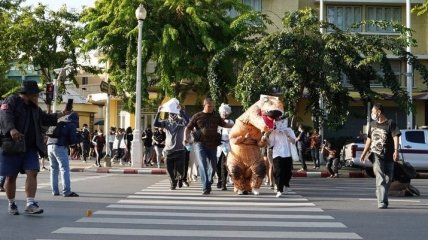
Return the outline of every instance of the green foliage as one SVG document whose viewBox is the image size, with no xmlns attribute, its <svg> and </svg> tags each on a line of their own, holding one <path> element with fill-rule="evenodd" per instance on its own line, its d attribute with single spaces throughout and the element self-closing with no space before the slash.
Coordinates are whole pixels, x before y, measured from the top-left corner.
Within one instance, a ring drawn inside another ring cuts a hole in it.
<svg viewBox="0 0 428 240">
<path fill-rule="evenodd" d="M 408 60 L 414 63 L 415 69 L 421 72 L 424 79 L 428 81 L 428 73 L 425 67 L 421 64 L 409 53 L 404 50 L 407 45 L 407 35 L 411 30 L 399 25 L 387 22 L 377 21 L 364 22 L 357 24 L 350 29 L 343 31 L 331 24 L 319 21 L 316 11 L 309 9 L 305 9 L 291 13 L 286 13 L 283 22 L 285 27 L 279 32 L 271 33 L 254 46 L 239 75 L 236 87 L 236 96 L 242 103 L 246 107 L 250 106 L 261 94 L 280 94 L 284 101 L 286 112 L 295 116 L 297 104 L 305 98 L 308 102 L 307 109 L 319 123 L 331 128 L 339 128 L 346 120 L 348 115 L 350 100 L 348 88 L 342 84 L 343 75 L 359 94 L 364 102 L 371 102 L 384 97 L 373 91 L 370 87 L 370 80 L 376 80 L 392 91 L 393 98 L 403 109 L 414 110 L 407 96 L 407 92 L 401 86 L 391 67 L 390 61 L 386 57 L 388 52 L 396 55 L 404 62 Z M 356 28 L 365 24 L 371 24 L 383 28 L 391 27 L 400 35 L 394 36 L 364 35 L 352 32 L 352 28 Z M 324 104 L 323 109 L 318 102 L 322 97 Z M 320 32 L 320 28 L 329 31 L 324 34 Z M 381 72 L 375 70 L 375 65 L 380 67 Z M 416 44 L 413 38 L 410 44 Z"/>
<path fill-rule="evenodd" d="M 20 83 L 14 80 L 6 79 L 0 79 L 0 99 L 3 99 L 20 89 Z"/>
<path fill-rule="evenodd" d="M 21 70 L 24 74 L 28 65 L 33 65 L 36 71 L 39 71 L 43 83 L 52 82 L 55 76 L 54 69 L 60 68 L 64 66 L 64 61 L 69 58 L 73 60 L 73 64 L 74 70 L 68 72 L 68 78 L 76 82 L 74 77 L 77 72 L 76 70 L 79 66 L 77 64 L 78 51 L 82 35 L 82 30 L 77 25 L 79 18 L 79 14 L 72 12 L 68 12 L 65 7 L 57 11 L 51 11 L 45 6 L 40 4 L 33 7 L 20 7 L 14 16 L 13 21 L 9 22 L 8 38 L 13 40 L 14 45 L 13 50 L 16 54 L 12 59 L 11 57 L 9 63 L 13 61 Z M 65 83 L 61 81 L 59 87 L 59 93 L 65 93 Z"/>
<path fill-rule="evenodd" d="M 425 1 L 425 3 L 415 6 L 412 10 L 412 12 L 417 14 L 419 16 L 424 14 L 428 12 L 428 1 Z"/>
<path fill-rule="evenodd" d="M 167 95 L 181 99 L 186 91 L 193 90 L 200 95 L 209 93 L 209 83 L 207 79 L 209 61 L 218 53 L 230 46 L 232 41 L 236 41 L 252 34 L 247 30 L 253 28 L 250 23 L 255 17 L 253 13 L 238 0 L 146 0 L 141 2 L 147 10 L 147 17 L 144 21 L 143 30 L 143 55 L 142 59 L 143 67 L 150 61 L 155 63 L 156 67 L 153 73 L 143 72 L 142 91 L 143 104 L 148 105 L 148 89 L 157 89 L 161 96 Z M 97 49 L 101 51 L 105 60 L 109 62 L 109 75 L 123 97 L 125 109 L 133 111 L 135 100 L 137 40 L 138 31 L 136 18 L 134 13 L 140 2 L 127 0 L 98 0 L 93 8 L 86 9 L 81 19 L 85 25 L 86 37 L 85 51 Z M 232 9 L 243 14 L 239 17 L 231 17 L 227 14 Z"/>
</svg>

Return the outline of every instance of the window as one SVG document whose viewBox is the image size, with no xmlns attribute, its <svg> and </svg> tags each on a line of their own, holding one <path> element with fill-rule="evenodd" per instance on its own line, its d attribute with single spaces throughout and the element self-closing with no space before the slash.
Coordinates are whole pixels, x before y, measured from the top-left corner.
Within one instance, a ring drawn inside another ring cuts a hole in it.
<svg viewBox="0 0 428 240">
<path fill-rule="evenodd" d="M 406 140 L 409 142 L 416 143 L 420 143 L 424 144 L 425 142 L 425 138 L 424 131 L 407 131 L 405 134 Z"/>
<path fill-rule="evenodd" d="M 372 6 L 368 6 L 367 9 L 366 19 L 369 20 L 390 21 L 397 23 L 401 23 L 401 8 L 399 7 L 384 7 Z M 368 33 L 369 32 L 384 33 L 393 33 L 393 31 L 392 27 L 388 27 L 387 29 L 382 29 L 373 25 L 369 25 L 367 28 Z"/>
<path fill-rule="evenodd" d="M 242 3 L 247 5 L 251 7 L 253 10 L 257 11 L 261 11 L 262 9 L 262 5 L 261 1 L 263 0 L 242 0 Z M 232 9 L 228 11 L 227 15 L 233 18 L 234 18 L 238 16 L 238 12 L 234 9 Z"/>
<path fill-rule="evenodd" d="M 398 60 L 390 60 L 391 62 L 391 67 L 395 75 L 400 83 L 402 82 L 401 79 L 403 75 L 401 71 L 401 62 Z M 373 64 L 373 67 L 376 72 L 379 76 L 383 77 L 384 75 L 383 71 L 381 69 L 379 64 Z M 346 87 L 351 87 L 349 80 L 345 74 L 342 74 L 342 85 Z M 380 87 L 383 85 L 375 79 L 371 79 L 373 80 L 370 80 L 370 85 L 373 87 Z"/>
<path fill-rule="evenodd" d="M 82 85 L 88 85 L 88 77 L 82 77 Z"/>
<path fill-rule="evenodd" d="M 257 11 L 261 11 L 262 9 L 262 5 L 261 0 L 243 0 L 242 2 L 247 5 L 251 7 L 253 10 Z"/>
<path fill-rule="evenodd" d="M 394 73 L 394 74 L 401 83 L 400 78 L 402 76 L 401 71 L 401 62 L 399 61 L 392 61 L 391 59 L 391 67 Z M 373 65 L 373 67 L 376 71 L 379 76 L 384 77 L 384 74 L 382 70 L 381 69 L 379 64 L 377 64 Z M 371 80 L 371 85 L 374 86 L 380 86 L 383 85 L 379 82 L 375 80 Z"/>
<path fill-rule="evenodd" d="M 360 22 L 362 19 L 362 7 L 360 6 L 327 6 L 327 21 L 335 25 L 342 30 L 345 30 L 352 26 L 352 24 Z M 357 28 L 359 29 L 352 29 L 352 31 L 357 32 L 361 32 L 361 28 Z"/>
</svg>

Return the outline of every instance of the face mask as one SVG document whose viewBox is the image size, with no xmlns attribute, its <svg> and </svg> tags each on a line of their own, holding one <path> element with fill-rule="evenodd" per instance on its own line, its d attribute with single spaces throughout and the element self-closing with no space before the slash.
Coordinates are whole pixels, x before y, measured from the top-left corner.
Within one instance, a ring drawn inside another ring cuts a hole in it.
<svg viewBox="0 0 428 240">
<path fill-rule="evenodd" d="M 371 116 L 372 120 L 377 121 L 378 119 L 378 115 L 377 117 L 376 113 L 371 113 Z"/>
</svg>

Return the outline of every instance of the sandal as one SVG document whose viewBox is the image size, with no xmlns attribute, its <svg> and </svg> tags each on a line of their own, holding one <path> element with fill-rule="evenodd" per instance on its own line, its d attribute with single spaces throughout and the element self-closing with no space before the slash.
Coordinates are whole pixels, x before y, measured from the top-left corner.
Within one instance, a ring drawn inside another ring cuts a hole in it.
<svg viewBox="0 0 428 240">
<path fill-rule="evenodd" d="M 79 197 L 79 195 L 77 193 L 73 192 L 69 193 L 68 195 L 64 195 L 64 197 Z"/>
</svg>

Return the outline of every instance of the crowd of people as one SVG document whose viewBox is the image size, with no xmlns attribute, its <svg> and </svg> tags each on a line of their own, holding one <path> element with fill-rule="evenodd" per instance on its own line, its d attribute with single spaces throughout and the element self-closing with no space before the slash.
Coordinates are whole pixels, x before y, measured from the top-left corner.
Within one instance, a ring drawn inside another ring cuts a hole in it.
<svg viewBox="0 0 428 240">
<path fill-rule="evenodd" d="M 101 166 L 101 160 L 106 153 L 121 165 L 130 164 L 131 144 L 133 140 L 132 128 L 123 129 L 111 127 L 106 137 L 101 129 L 90 133 L 87 123 L 79 130 L 79 118 L 77 113 L 67 108 L 62 112 L 50 114 L 42 111 L 38 104 L 39 89 L 35 81 L 25 81 L 19 94 L 8 98 L 1 103 L 0 118 L 0 132 L 2 144 L 0 155 L 0 191 L 5 191 L 9 204 L 8 210 L 11 215 L 18 215 L 19 211 L 15 202 L 16 180 L 19 173 L 26 174 L 25 190 L 27 199 L 25 211 L 30 214 L 39 214 L 44 212 L 35 200 L 37 185 L 37 175 L 40 169 L 39 157 L 48 158 L 50 165 L 51 188 L 53 196 L 78 197 L 79 195 L 71 190 L 69 159 L 80 159 L 85 162 L 94 157 L 96 166 Z M 154 129 L 147 125 L 142 138 L 144 145 L 144 166 L 152 166 L 156 164 L 159 169 L 163 160 L 170 182 L 170 189 L 175 190 L 184 186 L 189 186 L 189 182 L 200 176 L 202 184 L 202 195 L 209 195 L 217 172 L 217 188 L 226 191 L 229 180 L 227 158 L 231 151 L 229 135 L 229 131 L 235 124 L 231 117 L 231 107 L 223 103 L 216 112 L 214 101 L 207 97 L 203 102 L 203 109 L 190 118 L 178 100 L 174 99 L 168 102 L 168 107 L 160 106 L 153 123 Z M 303 167 L 298 171 L 307 171 L 307 160 L 313 160 L 313 169 L 319 169 L 321 164 L 319 152 L 324 155 L 331 178 L 338 178 L 338 158 L 336 150 L 329 141 L 322 142 L 322 137 L 316 128 L 309 135 L 304 126 L 299 124 L 297 135 L 288 125 L 288 119 L 283 116 L 275 120 L 275 126 L 272 131 L 263 133 L 262 140 L 268 145 L 261 148 L 267 168 L 265 180 L 267 184 L 276 191 L 276 197 L 280 197 L 289 191 L 293 165 L 293 151 L 298 152 L 298 159 Z M 385 117 L 382 105 L 376 104 L 372 110 L 372 122 L 361 159 L 363 162 L 371 149 L 370 159 L 373 163 L 376 176 L 376 192 L 379 208 L 388 208 L 388 193 L 392 180 L 394 168 L 393 162 L 398 160 L 398 137 L 400 133 L 395 123 Z M 48 131 L 40 126 L 52 126 L 54 130 Z M 59 175 L 62 182 L 63 189 L 59 190 Z M 105 144 L 109 145 L 106 152 Z"/>
</svg>

